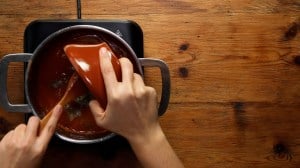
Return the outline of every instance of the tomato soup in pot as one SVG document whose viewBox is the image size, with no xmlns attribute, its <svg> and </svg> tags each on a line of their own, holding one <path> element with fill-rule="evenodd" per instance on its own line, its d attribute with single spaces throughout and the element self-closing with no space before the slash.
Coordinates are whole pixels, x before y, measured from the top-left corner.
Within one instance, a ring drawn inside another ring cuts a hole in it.
<svg viewBox="0 0 300 168">
<path fill-rule="evenodd" d="M 129 59 L 133 56 L 128 55 L 126 49 L 121 48 L 117 41 L 113 41 L 109 36 L 106 36 L 96 31 L 85 29 L 87 30 L 68 32 L 54 38 L 47 43 L 41 51 L 40 49 L 35 58 L 35 63 L 31 65 L 31 69 L 29 75 L 28 86 L 31 91 L 29 95 L 32 105 L 39 116 L 43 116 L 55 106 L 64 94 L 69 80 L 75 70 L 67 56 L 64 50 L 64 47 L 71 44 L 87 45 L 96 45 L 104 42 L 109 45 L 109 46 L 117 58 L 124 57 L 128 57 Z M 57 131 L 59 133 L 75 139 L 95 139 L 110 134 L 110 132 L 97 126 L 88 105 L 89 101 L 95 97 L 90 92 L 87 88 L 87 92 L 77 97 L 72 101 L 63 107 L 63 113 L 59 122 Z M 104 104 L 100 102 L 101 106 L 105 106 L 106 101 Z M 82 87 L 86 87 L 82 82 Z"/>
</svg>

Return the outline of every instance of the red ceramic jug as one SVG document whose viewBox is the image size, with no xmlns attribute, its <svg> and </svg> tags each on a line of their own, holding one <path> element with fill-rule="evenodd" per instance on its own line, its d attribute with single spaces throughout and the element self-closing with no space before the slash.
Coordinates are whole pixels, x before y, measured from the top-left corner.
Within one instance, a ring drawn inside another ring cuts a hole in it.
<svg viewBox="0 0 300 168">
<path fill-rule="evenodd" d="M 109 53 L 111 57 L 111 61 L 118 80 L 121 81 L 121 69 L 119 61 L 117 56 L 113 52 L 107 43 L 103 42 L 102 43 L 94 45 L 69 44 L 64 47 L 64 51 L 75 69 L 82 79 L 91 93 L 98 101 L 101 105 L 105 108 L 107 104 L 107 100 L 105 86 L 102 75 L 100 67 L 99 52 L 102 47 L 105 47 Z"/>
</svg>

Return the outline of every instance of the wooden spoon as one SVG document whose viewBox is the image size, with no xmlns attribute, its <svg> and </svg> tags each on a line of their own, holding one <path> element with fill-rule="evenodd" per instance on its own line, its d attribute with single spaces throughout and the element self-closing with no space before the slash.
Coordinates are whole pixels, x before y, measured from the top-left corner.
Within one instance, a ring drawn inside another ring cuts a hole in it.
<svg viewBox="0 0 300 168">
<path fill-rule="evenodd" d="M 81 79 L 79 79 L 79 77 L 77 73 L 75 71 L 70 78 L 65 92 L 63 96 L 60 100 L 43 118 L 40 122 L 39 132 L 41 132 L 47 123 L 51 116 L 56 105 L 60 104 L 60 105 L 64 106 L 68 103 L 73 100 L 77 97 L 82 95 L 87 92 L 87 89 Z"/>
</svg>

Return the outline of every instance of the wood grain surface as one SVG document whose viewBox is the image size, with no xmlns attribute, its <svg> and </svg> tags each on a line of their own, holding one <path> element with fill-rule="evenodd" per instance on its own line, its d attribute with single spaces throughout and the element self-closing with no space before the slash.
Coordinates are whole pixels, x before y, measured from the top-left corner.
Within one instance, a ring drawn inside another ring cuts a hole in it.
<svg viewBox="0 0 300 168">
<path fill-rule="evenodd" d="M 136 0 L 132 1 L 82 0 L 82 19 L 127 19 L 136 21 L 142 28 L 144 33 L 144 41 L 145 57 L 162 59 L 169 65 L 171 76 L 171 98 L 168 110 L 165 115 L 161 117 L 160 122 L 172 146 L 186 167 L 300 167 L 300 38 L 298 34 L 300 30 L 300 0 L 163 0 Z M 39 1 L 25 0 L 0 1 L 0 57 L 7 54 L 23 52 L 23 35 L 25 27 L 32 21 L 38 19 L 76 19 L 76 1 L 65 0 Z M 50 167 L 65 160 L 64 167 L 85 165 L 90 162 L 92 167 L 140 167 L 134 155 L 126 142 L 120 138 L 117 143 L 110 142 L 106 145 L 100 145 L 99 150 L 91 149 L 87 146 L 79 146 L 76 152 L 70 153 L 72 147 L 68 144 L 63 145 L 54 143 L 49 148 L 42 167 Z M 10 99 L 16 103 L 24 101 L 23 63 L 15 63 L 10 65 L 8 76 L 8 88 Z M 0 132 L 1 136 L 20 123 L 24 122 L 23 114 L 13 114 L 0 109 Z M 161 84 L 159 70 L 146 68 L 146 83 L 160 91 Z M 73 159 L 81 157 L 80 153 L 86 154 L 90 159 L 84 160 Z M 115 151 L 108 154 L 102 151 L 109 151 L 110 145 Z"/>
</svg>

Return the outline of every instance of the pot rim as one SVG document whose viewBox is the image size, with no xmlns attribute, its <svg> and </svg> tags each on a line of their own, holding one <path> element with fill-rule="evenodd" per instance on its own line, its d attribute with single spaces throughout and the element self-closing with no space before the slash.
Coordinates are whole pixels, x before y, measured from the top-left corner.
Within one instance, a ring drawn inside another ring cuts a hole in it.
<svg viewBox="0 0 300 168">
<path fill-rule="evenodd" d="M 73 30 L 83 29 L 87 29 L 99 31 L 102 33 L 105 33 L 114 38 L 123 44 L 128 50 L 133 57 L 133 58 L 142 77 L 144 76 L 141 65 L 134 51 L 125 40 L 120 37 L 111 31 L 102 27 L 90 25 L 75 25 L 73 26 L 67 27 L 59 30 L 51 34 L 39 44 L 37 48 L 34 51 L 26 69 L 25 78 L 25 96 L 29 106 L 32 110 L 32 113 L 36 116 L 40 117 L 39 116 L 33 107 L 32 104 L 31 100 L 29 96 L 28 84 L 28 80 L 32 64 L 40 50 L 42 50 L 47 43 L 55 38 L 60 35 Z M 72 143 L 83 144 L 89 144 L 106 141 L 106 140 L 111 139 L 111 138 L 116 136 L 116 134 L 115 133 L 111 133 L 102 137 L 93 139 L 75 139 L 61 134 L 56 131 L 55 134 L 57 136 L 61 139 Z"/>
</svg>

